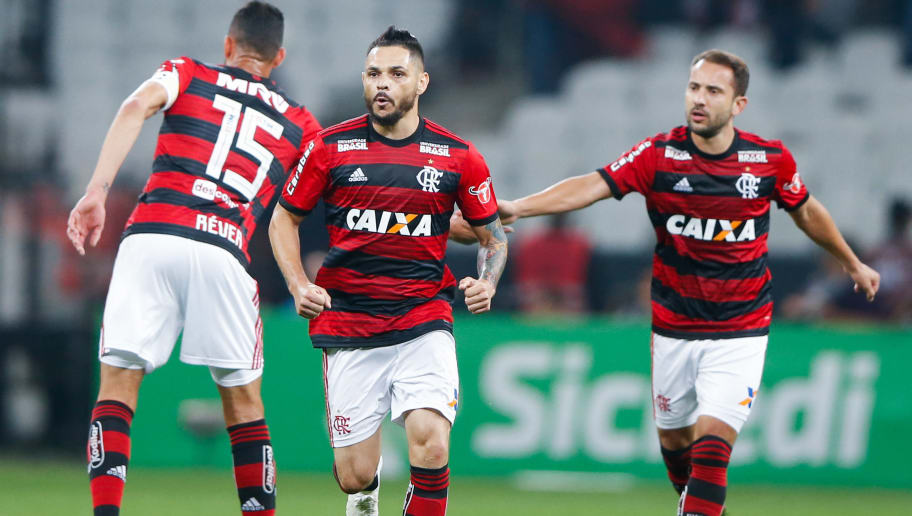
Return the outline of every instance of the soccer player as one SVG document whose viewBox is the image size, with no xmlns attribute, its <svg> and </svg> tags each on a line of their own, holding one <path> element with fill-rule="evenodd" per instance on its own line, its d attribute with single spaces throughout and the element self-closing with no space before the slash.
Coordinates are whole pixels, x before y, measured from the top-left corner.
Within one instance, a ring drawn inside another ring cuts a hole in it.
<svg viewBox="0 0 912 516">
<path fill-rule="evenodd" d="M 225 420 L 231 441 L 235 476 L 242 514 L 271 515 L 275 510 L 275 465 L 260 392 L 263 363 L 263 348 L 257 282 L 247 274 L 249 240 L 303 149 L 321 127 L 305 108 L 295 103 L 267 77 L 284 60 L 282 12 L 270 4 L 254 1 L 241 8 L 234 16 L 224 43 L 225 65 L 214 66 L 186 57 L 165 61 L 157 71 L 123 102 L 106 136 L 94 172 L 85 193 L 70 213 L 67 233 L 78 252 L 84 255 L 86 239 L 94 247 L 104 227 L 106 195 L 124 159 L 134 144 L 144 121 L 163 109 L 164 113 L 151 175 L 128 222 L 117 255 L 104 312 L 99 354 L 101 363 L 99 396 L 92 415 L 87 451 L 95 516 L 119 514 L 130 451 L 130 426 L 143 376 L 166 363 L 182 330 L 181 362 L 208 366 L 222 398 Z"/>
<path fill-rule="evenodd" d="M 323 349 L 328 428 L 334 453 L 334 473 L 341 489 L 349 495 L 346 515 L 377 514 L 378 473 L 381 447 L 380 425 L 387 413 L 406 430 L 412 475 L 403 514 L 414 516 L 443 516 L 447 505 L 449 435 L 458 403 L 458 379 L 451 303 L 458 283 L 443 262 L 454 203 L 458 205 L 479 243 L 478 278 L 467 277 L 458 282 L 471 313 L 488 312 L 508 251 L 487 166 L 475 146 L 418 114 L 418 98 L 429 86 L 421 44 L 411 33 L 391 27 L 369 45 L 362 80 L 368 113 L 322 131 L 307 147 L 294 174 L 290 176 L 273 215 L 269 233 L 276 259 L 285 277 L 299 315 L 308 319 L 312 345 Z M 321 197 L 325 202 L 331 249 L 314 281 L 305 275 L 300 259 L 298 226 Z"/>
<path fill-rule="evenodd" d="M 566 179 L 536 194 L 513 201 L 502 201 L 498 207 L 504 223 L 518 218 L 577 210 L 604 198 L 620 199 L 632 191 L 642 194 L 657 237 L 651 292 L 653 312 L 652 362 L 655 421 L 669 478 L 680 495 L 678 514 L 714 516 L 723 512 L 731 448 L 754 403 L 760 383 L 772 310 L 767 252 L 770 204 L 775 201 L 813 241 L 838 258 L 857 288 L 872 301 L 879 285 L 879 274 L 861 262 L 847 245 L 824 206 L 807 192 L 790 151 L 779 141 L 767 140 L 735 128 L 732 120 L 747 107 L 748 67 L 738 56 L 719 50 L 709 50 L 694 57 L 685 96 L 686 124 L 642 141 L 614 162 L 594 172 Z"/>
</svg>

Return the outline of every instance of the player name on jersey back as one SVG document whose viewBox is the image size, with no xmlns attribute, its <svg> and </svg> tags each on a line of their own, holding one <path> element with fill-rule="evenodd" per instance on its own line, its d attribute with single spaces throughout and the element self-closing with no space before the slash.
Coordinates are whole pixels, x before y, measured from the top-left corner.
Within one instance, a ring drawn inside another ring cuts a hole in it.
<svg viewBox="0 0 912 516">
<path fill-rule="evenodd" d="M 320 129 L 319 124 L 305 108 L 289 100 L 271 80 L 253 75 L 239 68 L 209 65 L 186 57 L 165 61 L 151 79 L 165 88 L 168 97 L 160 130 L 152 170 L 138 204 L 127 223 L 124 235 L 153 232 L 177 235 L 219 246 L 231 253 L 246 267 L 249 263 L 248 244 L 258 222 L 262 219 L 304 146 Z"/>
</svg>

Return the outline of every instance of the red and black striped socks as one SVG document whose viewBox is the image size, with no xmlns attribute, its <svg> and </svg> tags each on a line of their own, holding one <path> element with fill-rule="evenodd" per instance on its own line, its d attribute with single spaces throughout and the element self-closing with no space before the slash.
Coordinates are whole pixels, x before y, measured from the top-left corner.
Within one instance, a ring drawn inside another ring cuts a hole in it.
<svg viewBox="0 0 912 516">
<path fill-rule="evenodd" d="M 449 469 L 447 464 L 438 469 L 431 469 L 411 466 L 411 479 L 406 496 L 403 512 L 403 516 L 445 516 L 446 511 L 449 479 Z"/>
<path fill-rule="evenodd" d="M 234 464 L 234 473 L 243 516 L 274 516 L 275 510 L 276 470 L 268 428 L 264 419 L 240 424 L 226 428 L 230 437 Z"/>
<path fill-rule="evenodd" d="M 130 453 L 130 427 L 134 413 L 126 404 L 112 400 L 103 400 L 97 402 L 93 410 L 87 446 L 88 472 L 95 516 L 117 516 L 120 510 Z"/>
<path fill-rule="evenodd" d="M 706 435 L 693 443 L 691 453 L 691 475 L 681 499 L 679 513 L 683 516 L 720 516 L 723 510 L 726 495 L 727 479 L 727 468 L 730 460 L 731 446 L 722 438 L 712 435 Z"/>
<path fill-rule="evenodd" d="M 691 454 L 692 444 L 686 447 L 678 450 L 671 450 L 661 447 L 662 456 L 666 466 L 668 476 L 675 489 L 680 496 L 688 482 L 690 476 L 691 460 Z"/>
</svg>

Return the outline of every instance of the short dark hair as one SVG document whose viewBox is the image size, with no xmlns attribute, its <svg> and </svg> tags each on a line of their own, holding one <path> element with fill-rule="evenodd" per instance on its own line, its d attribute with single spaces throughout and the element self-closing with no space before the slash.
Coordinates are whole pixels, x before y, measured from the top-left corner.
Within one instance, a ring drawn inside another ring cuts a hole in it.
<svg viewBox="0 0 912 516">
<path fill-rule="evenodd" d="M 251 1 L 235 13 L 230 25 L 229 33 L 239 45 L 256 53 L 260 57 L 268 61 L 274 58 L 282 46 L 284 30 L 284 17 L 282 12 L 276 7 L 265 2 L 257 1 Z"/>
<path fill-rule="evenodd" d="M 408 50 L 412 56 L 417 56 L 424 66 L 424 55 L 422 46 L 416 37 L 407 30 L 397 28 L 391 25 L 377 38 L 368 46 L 367 55 L 376 47 L 400 46 Z"/>
<path fill-rule="evenodd" d="M 699 54 L 692 60 L 691 67 L 692 67 L 702 60 L 730 68 L 733 72 L 735 96 L 742 96 L 746 94 L 748 88 L 750 75 L 748 67 L 743 59 L 732 53 L 717 49 L 710 49 Z"/>
</svg>

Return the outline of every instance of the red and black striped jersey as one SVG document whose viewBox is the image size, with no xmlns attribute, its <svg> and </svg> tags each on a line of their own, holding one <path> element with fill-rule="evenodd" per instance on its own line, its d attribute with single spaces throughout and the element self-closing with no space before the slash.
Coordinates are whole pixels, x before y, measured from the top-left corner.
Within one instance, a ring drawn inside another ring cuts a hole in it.
<svg viewBox="0 0 912 516">
<path fill-rule="evenodd" d="M 166 89 L 168 97 L 160 130 L 151 174 L 135 208 L 126 224 L 124 236 L 136 233 L 167 233 L 217 245 L 232 253 L 245 267 L 249 265 L 248 242 L 303 149 L 321 128 L 315 118 L 303 107 L 291 100 L 269 79 L 253 75 L 239 68 L 205 64 L 187 57 L 165 61 L 152 78 Z"/>
<path fill-rule="evenodd" d="M 497 219 L 497 206 L 487 165 L 475 147 L 430 120 L 422 119 L 411 137 L 393 141 L 376 132 L 366 114 L 322 131 L 306 149 L 295 172 L 289 178 L 279 202 L 292 213 L 306 215 L 322 197 L 326 207 L 326 222 L 330 238 L 330 249 L 316 280 L 332 297 L 332 306 L 310 322 L 310 334 L 314 347 L 380 347 L 404 342 L 434 330 L 452 331 L 452 310 L 456 281 L 444 263 L 450 219 L 456 203 L 472 225 L 483 225 Z"/>
<path fill-rule="evenodd" d="M 767 334 L 772 314 L 771 275 L 767 266 L 767 240 L 771 200 L 788 211 L 799 208 L 810 196 L 797 171 L 794 158 L 779 140 L 767 140 L 737 129 L 731 147 L 720 155 L 702 153 L 694 144 L 687 127 L 682 126 L 643 141 L 619 159 L 599 170 L 617 200 L 633 190 L 646 197 L 646 206 L 657 237 L 651 291 L 654 332 L 673 338 L 700 339 L 729 338 Z"/>
</svg>

